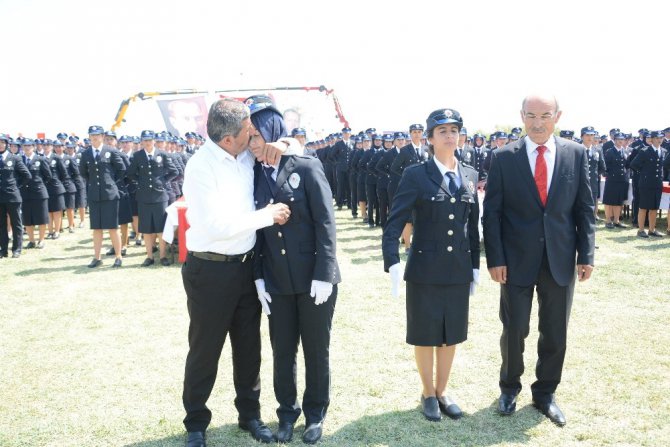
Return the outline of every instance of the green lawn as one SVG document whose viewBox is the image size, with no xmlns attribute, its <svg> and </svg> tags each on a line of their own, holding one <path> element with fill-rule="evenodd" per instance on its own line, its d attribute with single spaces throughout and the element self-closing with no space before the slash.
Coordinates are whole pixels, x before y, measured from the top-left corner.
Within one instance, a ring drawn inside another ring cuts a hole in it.
<svg viewBox="0 0 670 447">
<path fill-rule="evenodd" d="M 469 339 L 459 347 L 448 391 L 467 414 L 459 421 L 426 422 L 419 410 L 420 383 L 410 346 L 405 344 L 404 298 L 390 298 L 388 275 L 383 272 L 380 247 L 381 229 L 369 230 L 345 210 L 337 212 L 339 260 L 343 277 L 334 320 L 331 351 L 332 371 L 332 399 L 321 446 L 505 446 L 509 445 L 652 446 L 667 445 L 670 438 L 670 272 L 670 236 L 660 240 L 640 240 L 633 229 L 607 230 L 598 225 L 596 267 L 592 280 L 577 286 L 570 324 L 566 364 L 557 399 L 569 422 L 564 428 L 555 427 L 531 406 L 529 386 L 534 379 L 536 323 L 532 321 L 526 356 L 527 369 L 516 415 L 504 418 L 496 414 L 499 351 L 498 288 L 489 278 L 482 261 L 482 284 L 471 301 Z M 0 446 L 117 446 L 150 447 L 184 445 L 181 389 L 187 345 L 187 313 L 179 266 L 140 268 L 145 249 L 132 247 L 121 270 L 111 269 L 112 259 L 93 271 L 86 267 L 92 256 L 90 231 L 79 229 L 75 235 L 64 234 L 41 251 L 27 249 L 19 260 L 0 259 Z M 257 445 L 247 433 L 236 429 L 230 348 L 226 344 L 215 389 L 209 403 L 214 415 L 207 439 L 212 447 Z M 276 426 L 275 403 L 272 387 L 270 347 L 265 317 L 263 321 L 262 417 L 275 430 Z M 299 444 L 304 420 L 299 419 L 294 444 Z M 664 218 L 658 228 L 666 229 Z"/>
</svg>

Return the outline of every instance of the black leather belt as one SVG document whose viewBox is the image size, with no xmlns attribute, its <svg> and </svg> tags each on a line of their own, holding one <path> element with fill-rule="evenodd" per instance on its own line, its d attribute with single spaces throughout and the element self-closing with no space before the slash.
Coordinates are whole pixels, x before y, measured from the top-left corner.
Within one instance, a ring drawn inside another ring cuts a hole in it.
<svg viewBox="0 0 670 447">
<path fill-rule="evenodd" d="M 237 262 L 244 263 L 244 262 L 252 259 L 254 254 L 253 249 L 248 252 L 243 254 L 235 255 L 227 255 L 210 252 L 197 252 L 189 251 L 188 254 L 197 258 L 210 261 L 221 262 Z"/>
</svg>

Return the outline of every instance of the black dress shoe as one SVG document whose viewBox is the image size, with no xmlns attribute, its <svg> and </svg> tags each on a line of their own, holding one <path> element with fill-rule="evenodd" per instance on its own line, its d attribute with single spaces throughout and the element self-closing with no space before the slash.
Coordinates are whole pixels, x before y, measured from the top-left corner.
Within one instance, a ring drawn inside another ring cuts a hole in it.
<svg viewBox="0 0 670 447">
<path fill-rule="evenodd" d="M 613 229 L 614 227 L 614 223 L 612 222 L 607 222 L 605 225 L 606 228 L 609 229 Z"/>
<path fill-rule="evenodd" d="M 158 247 L 154 246 L 152 250 L 152 253 L 155 253 L 159 250 Z"/>
<path fill-rule="evenodd" d="M 71 235 L 72 234 L 75 232 L 73 227 L 68 227 L 68 231 Z"/>
<path fill-rule="evenodd" d="M 160 264 L 163 266 L 170 266 L 170 262 L 167 257 L 163 257 L 161 258 L 160 259 Z"/>
<path fill-rule="evenodd" d="M 53 233 L 48 233 L 46 237 L 44 238 L 47 239 L 53 239 Z"/>
<path fill-rule="evenodd" d="M 270 443 L 275 442 L 274 436 L 269 428 L 264 424 L 262 420 L 258 419 L 251 419 L 244 421 L 239 420 L 238 426 L 245 431 L 249 431 L 252 437 L 257 441 L 264 443 Z"/>
<path fill-rule="evenodd" d="M 88 266 L 90 268 L 95 268 L 101 265 L 102 265 L 102 261 L 94 258 Z"/>
<path fill-rule="evenodd" d="M 616 222 L 618 223 L 614 223 L 614 226 L 618 228 L 628 228 L 628 225 L 624 224 L 620 222 Z"/>
<path fill-rule="evenodd" d="M 293 434 L 294 424 L 289 422 L 280 422 L 278 428 L 276 435 L 276 441 L 282 443 L 287 443 L 291 441 Z"/>
<path fill-rule="evenodd" d="M 303 442 L 307 444 L 315 444 L 319 441 L 322 436 L 323 423 L 313 423 L 308 425 L 303 433 L 302 438 Z"/>
<path fill-rule="evenodd" d="M 186 447 L 206 447 L 205 435 L 205 431 L 198 431 L 196 432 L 188 432 L 187 435 Z"/>
<path fill-rule="evenodd" d="M 54 239 L 55 240 L 60 238 L 60 232 L 56 232 L 54 233 L 53 234 L 52 239 Z"/>
<path fill-rule="evenodd" d="M 115 255 L 115 251 L 113 247 L 112 247 L 106 252 L 106 256 L 111 256 Z"/>
<path fill-rule="evenodd" d="M 440 410 L 444 414 L 454 420 L 460 419 L 464 415 L 459 407 L 450 397 L 446 396 L 437 397 Z"/>
<path fill-rule="evenodd" d="M 120 258 L 116 258 L 112 267 L 114 268 L 118 268 L 122 266 L 122 259 Z"/>
<path fill-rule="evenodd" d="M 0 251 L 0 258 L 3 258 L 8 256 L 8 253 L 3 251 Z"/>
<path fill-rule="evenodd" d="M 142 243 L 141 239 L 136 239 L 135 244 L 137 246 L 141 246 L 142 244 Z"/>
<path fill-rule="evenodd" d="M 516 408 L 517 395 L 502 393 L 499 398 L 498 409 L 498 413 L 502 415 L 509 415 L 513 414 Z"/>
<path fill-rule="evenodd" d="M 150 258 L 146 258 L 142 264 L 140 265 L 143 267 L 145 267 L 150 266 L 154 264 L 154 259 Z"/>
<path fill-rule="evenodd" d="M 121 254 L 122 256 L 126 256 L 126 252 L 127 252 L 126 248 L 122 248 L 121 250 Z"/>
<path fill-rule="evenodd" d="M 27 249 L 31 249 L 36 247 L 35 243 L 33 242 L 29 242 L 26 246 L 25 248 Z"/>
<path fill-rule="evenodd" d="M 536 408 L 552 422 L 558 426 L 562 427 L 562 426 L 566 425 L 566 420 L 564 415 L 556 403 L 552 401 L 545 403 L 541 403 L 533 401 L 533 406 Z"/>
<path fill-rule="evenodd" d="M 423 415 L 430 421 L 436 422 L 441 420 L 441 415 L 437 398 L 433 396 L 426 398 L 421 394 L 421 399 L 422 411 Z"/>
<path fill-rule="evenodd" d="M 19 258 L 21 254 L 21 252 L 19 251 L 14 251 L 12 254 L 12 258 Z"/>
</svg>

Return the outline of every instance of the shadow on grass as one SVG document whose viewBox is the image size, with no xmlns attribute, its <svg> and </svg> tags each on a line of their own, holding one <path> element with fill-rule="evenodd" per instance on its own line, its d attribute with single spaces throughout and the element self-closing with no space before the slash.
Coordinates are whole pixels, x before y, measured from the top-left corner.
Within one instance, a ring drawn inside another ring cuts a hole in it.
<svg viewBox="0 0 670 447">
<path fill-rule="evenodd" d="M 666 249 L 670 247 L 670 241 L 665 241 L 667 242 L 660 243 L 656 243 L 654 244 L 637 246 L 636 249 L 643 250 L 649 250 L 653 251 Z"/>
<path fill-rule="evenodd" d="M 497 399 L 490 407 L 481 409 L 473 414 L 465 414 L 462 419 L 455 421 L 446 418 L 436 423 L 425 420 L 418 407 L 413 410 L 398 411 L 372 416 L 365 416 L 341 428 L 331 435 L 324 436 L 324 440 L 333 445 L 353 446 L 364 445 L 383 445 L 391 447 L 449 445 L 456 445 L 469 447 L 493 445 L 509 443 L 526 443 L 531 439 L 527 432 L 541 422 L 544 417 L 530 406 L 523 407 L 511 418 L 503 418 L 496 413 Z"/>
<path fill-rule="evenodd" d="M 381 253 L 381 244 L 373 244 L 375 245 L 370 245 L 362 247 L 350 248 L 346 248 L 342 250 L 346 253 L 360 253 L 366 251 L 373 251 L 377 253 Z"/>
<path fill-rule="evenodd" d="M 512 417 L 501 417 L 496 413 L 497 399 L 493 404 L 472 414 L 465 414 L 462 419 L 455 421 L 446 418 L 436 423 L 425 420 L 418 406 L 411 410 L 396 411 L 370 416 L 364 416 L 330 433 L 328 429 L 328 421 L 325 422 L 325 433 L 320 443 L 329 446 L 356 446 L 381 445 L 392 447 L 451 445 L 470 447 L 514 443 L 528 443 L 531 439 L 528 431 L 540 423 L 545 419 L 530 405 L 520 408 Z M 207 429 L 207 445 L 222 446 L 256 445 L 248 433 L 238 428 L 237 424 L 228 424 Z M 186 432 L 157 439 L 146 440 L 124 445 L 124 447 L 168 447 L 185 445 Z M 300 438 L 305 426 L 299 422 L 295 427 L 293 444 L 302 445 Z M 277 429 L 276 423 L 267 424 L 273 432 Z"/>
<path fill-rule="evenodd" d="M 372 234 L 366 234 L 364 235 L 355 236 L 349 237 L 338 237 L 337 240 L 339 242 L 349 242 L 353 241 L 370 240 L 380 240 L 381 236 L 380 235 Z"/>
<path fill-rule="evenodd" d="M 365 264 L 371 262 L 383 262 L 383 256 L 381 255 L 375 255 L 377 256 L 370 255 L 372 256 L 364 257 L 352 257 L 351 259 L 351 263 L 355 265 Z"/>
</svg>

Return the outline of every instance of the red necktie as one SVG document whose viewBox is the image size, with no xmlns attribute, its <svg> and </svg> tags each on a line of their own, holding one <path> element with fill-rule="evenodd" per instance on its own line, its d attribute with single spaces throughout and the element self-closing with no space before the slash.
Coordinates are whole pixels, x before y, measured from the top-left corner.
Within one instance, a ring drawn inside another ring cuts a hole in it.
<svg viewBox="0 0 670 447">
<path fill-rule="evenodd" d="M 534 179 L 536 184 L 541 201 L 543 206 L 546 206 L 547 198 L 547 169 L 546 162 L 544 158 L 544 153 L 547 149 L 547 147 L 543 145 L 537 147 L 538 154 L 536 159 Z"/>
</svg>

